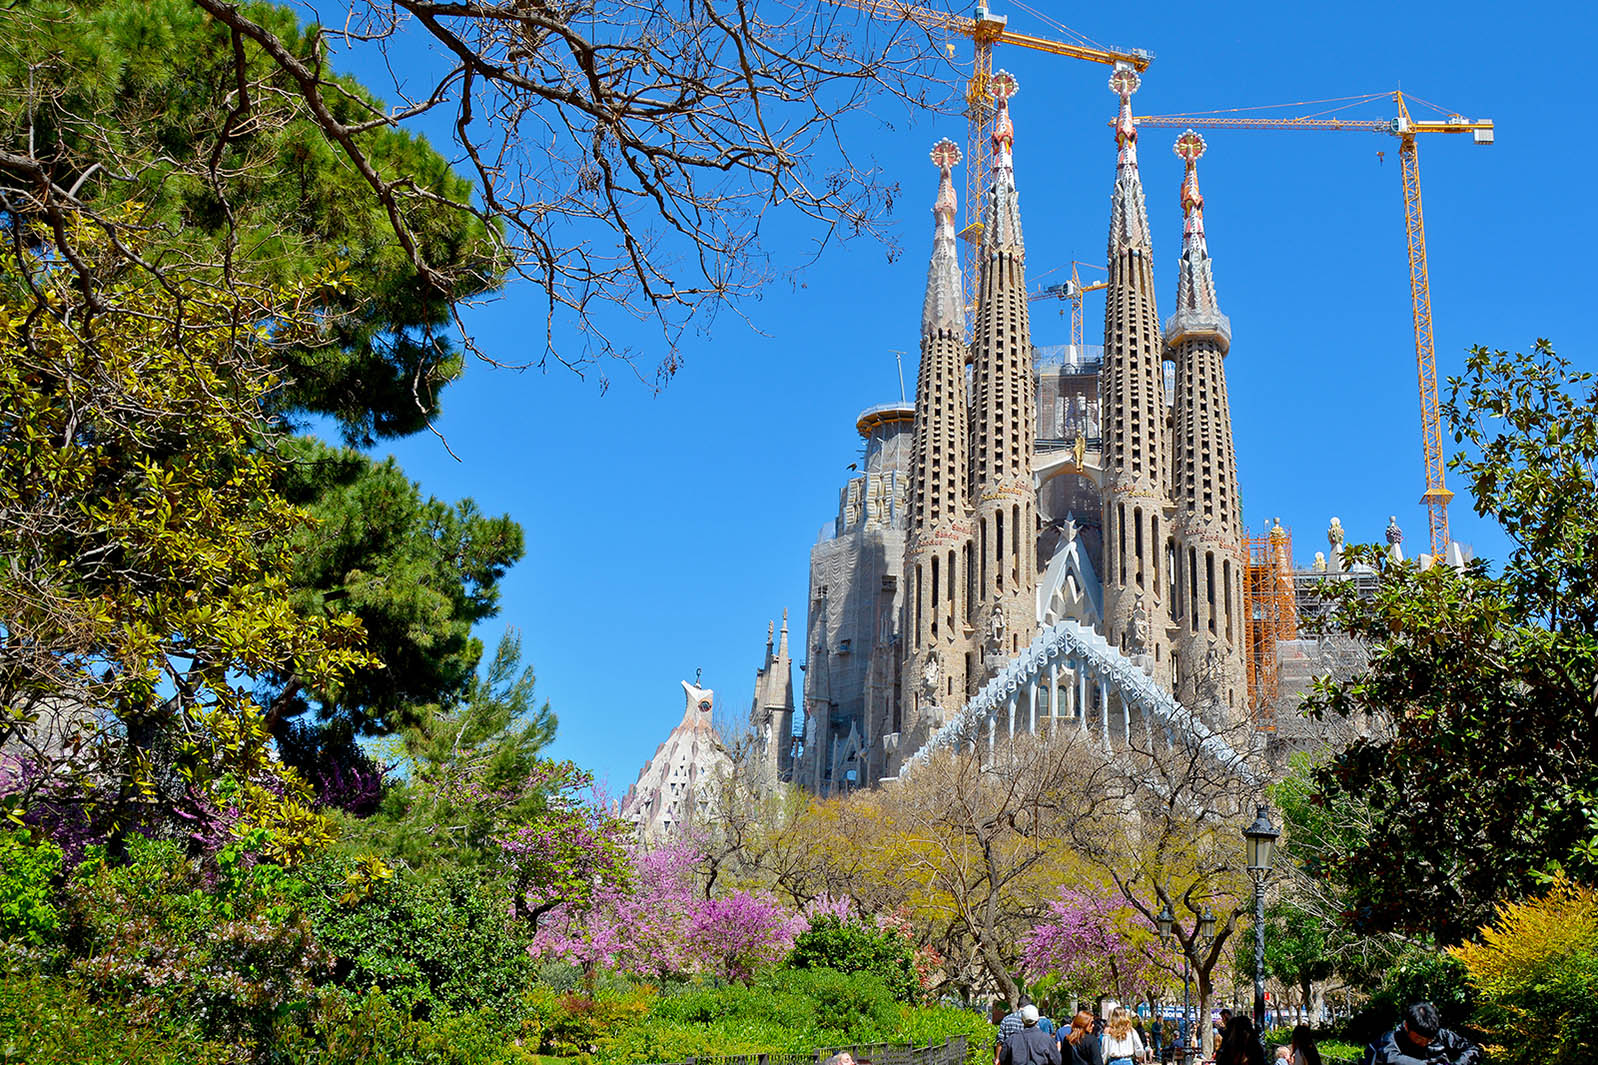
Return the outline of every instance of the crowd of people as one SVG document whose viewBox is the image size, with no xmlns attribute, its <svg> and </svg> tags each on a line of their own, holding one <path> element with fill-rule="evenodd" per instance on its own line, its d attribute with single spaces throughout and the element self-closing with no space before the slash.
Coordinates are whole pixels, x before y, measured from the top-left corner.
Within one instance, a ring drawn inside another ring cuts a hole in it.
<svg viewBox="0 0 1598 1065">
<path fill-rule="evenodd" d="M 994 1065 L 1141 1065 L 1181 1058 L 1179 1040 L 1167 1042 L 1168 1028 L 1157 1016 L 1147 1025 L 1117 1004 L 1104 1019 L 1084 1010 L 1076 1013 L 1067 1024 L 1057 1025 L 1025 997 L 1017 1009 L 1000 1017 L 1002 1009 L 994 1009 L 998 1027 Z M 1362 1065 L 1480 1065 L 1482 1050 L 1463 1037 L 1442 1027 L 1436 1007 L 1424 1001 L 1410 1006 L 1398 1027 L 1367 1048 Z M 1222 1009 L 1211 1046 L 1213 1054 L 1194 1054 L 1208 1065 L 1266 1065 L 1266 1049 L 1251 1018 Z M 1323 1065 L 1311 1028 L 1301 1024 L 1293 1029 L 1289 1042 L 1276 1048 L 1273 1065 Z"/>
</svg>

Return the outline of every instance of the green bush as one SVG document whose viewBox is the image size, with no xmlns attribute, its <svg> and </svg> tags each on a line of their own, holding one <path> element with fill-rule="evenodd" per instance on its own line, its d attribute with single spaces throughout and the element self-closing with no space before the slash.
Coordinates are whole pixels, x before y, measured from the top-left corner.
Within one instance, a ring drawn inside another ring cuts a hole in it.
<svg viewBox="0 0 1598 1065">
<path fill-rule="evenodd" d="M 1412 946 L 1399 955 L 1385 971 L 1380 985 L 1371 995 L 1366 1007 L 1349 1027 L 1348 1034 L 1359 1041 L 1371 1041 L 1398 1025 L 1409 1004 L 1429 1000 L 1438 1008 L 1444 1027 L 1457 1030 L 1467 1026 L 1474 1007 L 1475 997 L 1468 983 L 1464 966 L 1445 951 Z"/>
<path fill-rule="evenodd" d="M 1317 1044 L 1324 1065 L 1343 1065 L 1343 1063 L 1357 1063 L 1362 1061 L 1365 1053 L 1365 1047 L 1357 1044 L 1325 1039 Z"/>
<path fill-rule="evenodd" d="M 305 902 L 317 942 L 333 959 L 334 983 L 359 994 L 377 988 L 419 1017 L 489 1008 L 507 1016 L 516 1014 L 522 990 L 530 983 L 533 969 L 521 931 L 510 914 L 509 900 L 502 886 L 472 871 L 451 871 L 431 880 L 403 870 L 390 881 L 374 884 L 364 898 L 352 901 L 340 892 L 350 863 L 337 859 L 318 866 L 309 877 L 321 889 L 308 892 Z"/>
<path fill-rule="evenodd" d="M 13 964 L 0 973 L 0 1059 L 6 1062 L 69 1063 L 76 1065 L 222 1065 L 236 1061 L 243 1055 L 226 1045 L 207 1040 L 198 1021 L 164 1013 L 140 1023 L 130 1023 L 130 1014 L 121 1004 L 99 1001 L 82 982 L 70 974 L 45 974 Z"/>
<path fill-rule="evenodd" d="M 243 868 L 238 846 L 219 853 L 217 883 L 208 886 L 206 871 L 172 842 L 133 837 L 125 865 L 113 865 L 94 851 L 70 881 L 66 892 L 68 967 L 98 1001 L 125 1012 L 129 1024 L 163 1026 L 178 1017 L 208 1037 L 248 1046 L 256 1044 L 279 1017 L 306 1006 L 322 963 L 305 919 L 282 893 L 282 870 L 275 867 Z"/>
<path fill-rule="evenodd" d="M 60 928 L 60 914 L 53 901 L 53 883 L 62 863 L 62 850 L 50 841 L 34 842 L 27 831 L 19 832 L 0 832 L 0 939 L 24 943 L 33 946 L 42 946 L 55 942 Z"/>
<path fill-rule="evenodd" d="M 656 990 L 650 985 L 622 986 L 613 983 L 587 993 L 563 992 L 541 985 L 534 985 L 522 999 L 522 1011 L 528 1025 L 539 1033 L 535 1048 L 544 1053 L 567 1056 L 592 1053 L 609 1033 L 626 1030 L 635 1025 L 645 1016 L 656 997 Z"/>
<path fill-rule="evenodd" d="M 539 1042 L 536 1027 L 506 1023 L 496 1012 L 481 1010 L 455 1014 L 441 1012 L 430 1018 L 413 1017 L 408 1007 L 378 991 L 359 997 L 337 994 L 327 997 L 307 1028 L 288 1026 L 278 1032 L 273 1058 L 284 1065 L 517 1065 L 537 1065 L 533 1052 Z"/>
<path fill-rule="evenodd" d="M 819 1047 L 876 1043 L 940 1043 L 954 1035 L 967 1035 L 978 1057 L 992 1044 L 992 1027 L 983 1017 L 956 1007 L 915 1007 L 898 1001 L 881 978 L 864 973 L 846 974 L 829 969 L 785 970 L 764 973 L 750 986 L 691 986 L 661 997 L 647 1014 L 630 1027 L 616 1029 L 599 1043 L 600 1059 L 618 1065 L 704 1056 L 814 1050 Z"/>
<path fill-rule="evenodd" d="M 1598 888 L 1559 880 L 1544 897 L 1501 906 L 1493 924 L 1482 929 L 1479 942 L 1468 943 L 1454 950 L 1479 996 L 1478 1018 L 1487 1035 L 1494 1058 L 1510 1065 L 1590 1061 L 1598 1042 Z"/>
<path fill-rule="evenodd" d="M 795 969 L 830 969 L 845 973 L 867 973 L 879 977 L 894 995 L 902 1001 L 915 1003 L 921 999 L 921 988 L 915 968 L 913 950 L 903 935 L 890 929 L 879 929 L 833 915 L 825 915 L 816 919 L 806 931 L 797 936 L 788 964 Z"/>
</svg>

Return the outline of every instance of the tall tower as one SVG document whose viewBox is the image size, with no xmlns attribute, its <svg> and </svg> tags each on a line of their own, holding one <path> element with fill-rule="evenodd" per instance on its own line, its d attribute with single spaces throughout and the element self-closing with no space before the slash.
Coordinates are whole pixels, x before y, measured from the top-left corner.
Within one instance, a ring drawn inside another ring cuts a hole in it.
<svg viewBox="0 0 1598 1065">
<path fill-rule="evenodd" d="M 757 669 L 750 719 L 754 743 L 754 759 L 759 786 L 766 791 L 792 776 L 793 730 L 795 710 L 791 663 L 788 647 L 788 611 L 783 611 L 780 638 L 774 646 L 773 627 L 768 623 L 768 636 L 763 664 Z"/>
<path fill-rule="evenodd" d="M 1105 481 L 1102 500 L 1104 636 L 1127 654 L 1148 654 L 1157 680 L 1169 686 L 1169 565 L 1168 478 L 1161 332 L 1154 291 L 1150 234 L 1137 157 L 1137 132 L 1129 103 L 1141 80 L 1129 66 L 1114 70 L 1109 85 L 1121 100 L 1115 132 L 1119 153 L 1107 253 L 1108 280 L 1103 363 L 1100 378 Z"/>
<path fill-rule="evenodd" d="M 1024 251 L 1012 157 L 1014 132 L 1007 101 L 1018 88 L 1013 75 L 1001 70 L 988 82 L 997 110 L 992 142 L 992 181 L 982 238 L 979 287 L 974 330 L 974 391 L 971 466 L 971 492 L 975 513 L 974 544 L 976 559 L 970 617 L 977 634 L 984 667 L 989 671 L 1030 643 L 1036 630 L 1037 540 L 1037 502 L 1032 470 L 1035 441 L 1035 402 Z"/>
<path fill-rule="evenodd" d="M 1171 485 L 1176 511 L 1175 593 L 1170 606 L 1176 631 L 1172 659 L 1175 693 L 1184 704 L 1202 710 L 1223 707 L 1231 720 L 1246 712 L 1243 527 L 1223 361 L 1232 337 L 1228 317 L 1219 310 L 1204 228 L 1203 201 L 1196 174 L 1196 162 L 1206 149 L 1204 139 L 1191 128 L 1178 137 L 1174 150 L 1187 164 L 1180 197 L 1185 220 L 1175 313 L 1165 323 L 1165 338 L 1176 367 Z"/>
<path fill-rule="evenodd" d="M 956 198 L 951 173 L 961 156 L 955 143 L 945 138 L 932 148 L 932 160 L 940 169 L 940 187 L 934 207 L 935 233 L 924 304 L 916 402 L 906 570 L 907 589 L 901 705 L 906 709 L 901 749 L 915 750 L 935 727 L 964 704 L 972 665 L 968 623 L 968 575 L 972 560 L 972 528 L 969 496 L 965 316 L 955 237 Z"/>
</svg>

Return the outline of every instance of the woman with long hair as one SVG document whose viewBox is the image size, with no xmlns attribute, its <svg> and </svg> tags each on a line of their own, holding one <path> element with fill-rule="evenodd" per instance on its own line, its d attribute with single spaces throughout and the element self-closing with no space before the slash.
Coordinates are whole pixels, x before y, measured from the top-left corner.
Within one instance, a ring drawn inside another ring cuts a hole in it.
<svg viewBox="0 0 1598 1065">
<path fill-rule="evenodd" d="M 1062 1065 L 1104 1065 L 1099 1039 L 1092 1034 L 1094 1016 L 1085 1011 L 1080 1011 L 1073 1018 L 1069 1028 L 1063 1031 L 1061 1041 Z"/>
<path fill-rule="evenodd" d="M 1231 1018 L 1223 1034 L 1215 1060 L 1217 1065 L 1265 1065 L 1264 1051 L 1253 1023 L 1247 1016 L 1239 1014 Z"/>
<path fill-rule="evenodd" d="M 1116 1006 L 1112 1010 L 1103 1038 L 1103 1052 L 1105 1065 L 1133 1065 L 1146 1060 L 1147 1054 L 1141 1038 L 1133 1027 L 1129 1012 L 1122 1006 Z"/>
<path fill-rule="evenodd" d="M 1290 1043 L 1290 1057 L 1291 1065 L 1323 1065 L 1312 1031 L 1307 1025 L 1299 1024 L 1292 1031 Z"/>
</svg>

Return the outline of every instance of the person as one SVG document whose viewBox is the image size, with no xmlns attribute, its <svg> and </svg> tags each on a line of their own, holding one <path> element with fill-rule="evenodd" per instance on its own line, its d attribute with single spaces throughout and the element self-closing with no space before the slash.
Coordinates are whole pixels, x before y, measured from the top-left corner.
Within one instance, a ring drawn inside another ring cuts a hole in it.
<svg viewBox="0 0 1598 1065">
<path fill-rule="evenodd" d="M 824 1065 L 856 1065 L 855 1061 L 850 1053 L 846 1051 L 842 1051 L 829 1057 Z"/>
<path fill-rule="evenodd" d="M 1084 1009 L 1073 1017 L 1070 1027 L 1064 1031 L 1060 1046 L 1064 1065 L 1104 1065 L 1100 1039 L 1093 1034 L 1094 1017 Z"/>
<path fill-rule="evenodd" d="M 1322 1065 L 1321 1057 L 1311 1030 L 1308 1025 L 1298 1024 L 1292 1031 L 1289 1047 L 1289 1060 L 1292 1065 Z"/>
<path fill-rule="evenodd" d="M 999 1065 L 1001 1056 L 1006 1043 L 1013 1035 L 1024 1027 L 1023 1012 L 1026 1008 L 1033 1005 L 1030 998 L 1023 995 L 1020 999 L 1017 1008 L 999 1021 L 995 1047 L 995 1065 Z"/>
<path fill-rule="evenodd" d="M 1011 1034 L 1001 1047 L 1000 1065 L 1063 1065 L 1060 1050 L 1054 1039 L 1038 1027 L 1040 1016 L 1036 1005 L 1027 1004 L 1018 1011 L 1021 1016 L 1022 1028 Z"/>
<path fill-rule="evenodd" d="M 1223 1034 L 1215 1059 L 1216 1065 L 1265 1065 L 1264 1050 L 1252 1020 L 1248 1017 L 1239 1015 L 1231 1018 Z"/>
<path fill-rule="evenodd" d="M 1118 1005 L 1113 1008 L 1106 1028 L 1102 1048 L 1105 1065 L 1133 1065 L 1147 1060 L 1147 1052 L 1142 1040 L 1133 1027 L 1129 1013 L 1124 1007 Z"/>
<path fill-rule="evenodd" d="M 1156 1013 L 1149 1024 L 1149 1040 L 1153 1058 L 1157 1061 L 1163 1061 L 1162 1053 L 1164 1032 L 1164 1025 L 1161 1016 Z"/>
<path fill-rule="evenodd" d="M 1442 1063 L 1446 1065 L 1477 1065 L 1483 1060 L 1481 1048 L 1455 1032 L 1442 1028 L 1440 1014 L 1431 1002 L 1419 1002 L 1408 1007 L 1403 1023 L 1368 1048 L 1363 1065 L 1421 1065 L 1425 1063 Z"/>
</svg>

